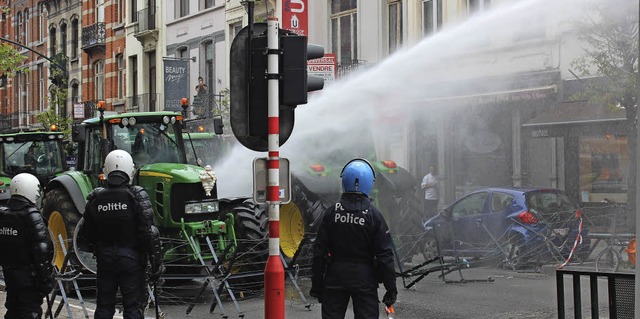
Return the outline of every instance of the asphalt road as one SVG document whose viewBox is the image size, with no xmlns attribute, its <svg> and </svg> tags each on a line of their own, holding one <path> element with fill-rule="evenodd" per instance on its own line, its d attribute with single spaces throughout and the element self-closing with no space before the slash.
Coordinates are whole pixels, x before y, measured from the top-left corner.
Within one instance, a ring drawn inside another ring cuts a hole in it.
<svg viewBox="0 0 640 319">
<path fill-rule="evenodd" d="M 538 273 L 521 273 L 492 267 L 464 268 L 461 273 L 467 283 L 453 282 L 446 282 L 435 273 L 431 273 L 418 282 L 410 289 L 403 288 L 402 279 L 397 279 L 400 290 L 396 306 L 397 318 L 473 318 L 488 319 L 527 318 L 546 319 L 557 318 L 555 277 L 553 266 L 548 266 Z M 233 291 L 238 303 L 239 311 L 227 294 L 223 298 L 224 312 L 217 306 L 212 315 L 209 311 L 211 303 L 214 299 L 212 289 L 207 288 L 190 313 L 186 315 L 188 304 L 203 282 L 193 281 L 178 283 L 167 283 L 161 293 L 161 309 L 166 318 L 203 318 L 220 317 L 237 318 L 241 315 L 248 319 L 264 317 L 264 300 L 261 291 L 248 292 Z M 285 306 L 285 314 L 287 318 L 321 318 L 320 305 L 311 300 L 309 304 L 304 303 L 298 293 L 287 279 Z M 85 288 L 82 294 L 85 300 L 85 307 L 89 317 L 93 317 L 95 294 L 91 288 Z M 84 318 L 83 310 L 77 298 L 73 298 L 70 309 L 74 318 Z M 310 283 L 307 278 L 302 277 L 297 280 L 306 298 Z M 444 276 L 447 281 L 458 281 L 462 278 L 457 271 Z M 601 302 L 601 312 L 607 317 L 606 294 L 600 298 Z M 156 318 L 153 305 L 146 312 L 147 318 Z M 63 307 L 58 318 L 69 318 L 66 308 Z M 569 308 L 572 304 L 571 291 L 567 289 L 567 302 Z M 6 293 L 0 290 L 0 303 L 4 304 Z M 565 287 L 571 287 L 571 279 L 565 279 Z M 567 308 L 567 317 L 573 317 L 572 309 Z M 583 313 L 588 314 L 588 305 L 583 305 Z M 354 318 L 350 311 L 345 318 Z M 381 318 L 386 317 L 381 309 Z M 380 297 L 385 292 L 380 289 Z M 586 281 L 583 287 L 589 287 Z M 409 280 L 418 278 L 413 276 Z M 486 282 L 489 277 L 492 281 Z M 3 308 L 0 313 L 5 313 Z"/>
</svg>

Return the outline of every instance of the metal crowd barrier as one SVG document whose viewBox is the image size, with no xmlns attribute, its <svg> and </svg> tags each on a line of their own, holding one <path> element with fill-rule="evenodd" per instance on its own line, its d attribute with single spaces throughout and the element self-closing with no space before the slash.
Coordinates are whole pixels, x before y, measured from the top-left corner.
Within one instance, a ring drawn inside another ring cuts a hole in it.
<svg viewBox="0 0 640 319">
<path fill-rule="evenodd" d="M 576 270 L 558 269 L 556 275 L 558 318 L 562 319 L 566 318 L 567 310 L 565 300 L 565 287 L 564 282 L 565 276 L 571 276 L 572 280 L 573 306 L 574 318 L 579 319 L 583 318 L 582 313 L 582 290 L 581 279 L 589 279 L 590 312 L 590 318 L 596 319 L 601 317 L 600 300 L 600 295 L 604 293 L 598 290 L 598 279 L 602 279 L 606 280 L 608 305 L 608 318 L 612 319 L 625 318 L 633 319 L 635 310 L 635 275 L 632 273 L 617 273 Z"/>
</svg>

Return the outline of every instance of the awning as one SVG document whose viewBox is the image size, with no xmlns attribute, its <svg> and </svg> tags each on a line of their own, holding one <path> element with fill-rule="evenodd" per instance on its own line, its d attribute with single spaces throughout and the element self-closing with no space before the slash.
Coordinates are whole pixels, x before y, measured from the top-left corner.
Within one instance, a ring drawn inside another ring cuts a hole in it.
<svg viewBox="0 0 640 319">
<path fill-rule="evenodd" d="M 517 89 L 476 94 L 462 95 L 441 97 L 426 99 L 419 102 L 425 103 L 433 103 L 451 105 L 483 105 L 501 103 L 526 101 L 547 98 L 558 92 L 558 88 L 556 84 L 544 86 Z"/>
<path fill-rule="evenodd" d="M 534 127 L 558 125 L 585 124 L 602 124 L 605 122 L 613 122 L 626 121 L 626 110 L 623 108 L 612 108 L 608 106 L 593 104 L 586 101 L 564 102 L 548 110 L 544 111 L 522 124 L 523 127 Z"/>
</svg>

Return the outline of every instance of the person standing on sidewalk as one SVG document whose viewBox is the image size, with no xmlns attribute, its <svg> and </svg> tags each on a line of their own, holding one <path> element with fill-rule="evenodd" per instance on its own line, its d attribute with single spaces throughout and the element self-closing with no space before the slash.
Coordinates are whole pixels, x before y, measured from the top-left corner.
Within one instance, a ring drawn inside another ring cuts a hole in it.
<svg viewBox="0 0 640 319">
<path fill-rule="evenodd" d="M 438 182 L 435 173 L 435 167 L 432 165 L 430 165 L 428 174 L 423 177 L 421 184 L 421 188 L 424 189 L 425 195 L 425 220 L 433 216 L 437 213 L 438 199 L 437 186 Z"/>
<path fill-rule="evenodd" d="M 129 319 L 143 318 L 142 302 L 146 292 L 145 273 L 148 257 L 151 268 L 149 279 L 153 283 L 157 283 L 162 271 L 162 257 L 159 233 L 153 223 L 153 213 L 148 195 L 141 186 L 130 186 L 130 181 L 134 172 L 134 165 L 131 155 L 123 150 L 114 150 L 105 157 L 104 172 L 107 177 L 107 188 L 97 188 L 89 194 L 84 216 L 84 223 L 79 235 L 93 245 L 97 261 L 97 295 L 95 319 L 113 318 L 115 312 L 116 296 L 119 287 L 122 297 L 124 310 L 123 317 Z"/>
<path fill-rule="evenodd" d="M 377 287 L 379 282 L 383 282 L 386 292 L 382 301 L 387 306 L 393 305 L 397 297 L 393 252 L 391 239 L 387 225 L 381 213 L 371 202 L 369 197 L 375 178 L 375 173 L 370 163 L 362 159 L 353 159 L 343 169 L 341 175 L 343 192 L 339 201 L 328 209 L 323 216 L 313 248 L 312 275 L 312 284 L 310 295 L 317 298 L 322 305 L 322 319 L 344 318 L 346 313 L 349 300 L 353 301 L 353 311 L 356 319 L 365 318 L 378 318 L 379 314 Z"/>
<path fill-rule="evenodd" d="M 0 262 L 2 266 L 6 287 L 6 296 L 5 305 L 7 309 L 4 319 L 29 319 L 42 317 L 42 303 L 45 296 L 52 291 L 54 286 L 53 247 L 46 221 L 40 212 L 36 205 L 41 195 L 40 183 L 36 177 L 27 173 L 22 173 L 17 175 L 11 180 L 10 189 L 11 196 L 7 204 L 8 208 L 0 208 Z"/>
</svg>

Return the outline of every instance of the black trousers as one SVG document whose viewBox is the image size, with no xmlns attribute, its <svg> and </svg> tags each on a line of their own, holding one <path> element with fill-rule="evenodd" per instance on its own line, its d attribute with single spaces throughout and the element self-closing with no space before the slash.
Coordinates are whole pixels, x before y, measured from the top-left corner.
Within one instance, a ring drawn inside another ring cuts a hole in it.
<svg viewBox="0 0 640 319">
<path fill-rule="evenodd" d="M 350 298 L 353 303 L 354 319 L 373 319 L 379 317 L 378 296 L 376 287 L 370 288 L 363 288 L 355 289 L 343 288 L 339 289 L 331 288 L 326 288 L 323 290 L 322 311 L 322 319 L 344 319 Z"/>
<path fill-rule="evenodd" d="M 42 318 L 42 311 L 43 295 L 37 291 L 35 279 L 30 266 L 17 268 L 3 267 L 3 271 L 5 279 L 6 289 L 6 297 L 5 304 L 6 312 L 4 318 L 9 319 Z"/>
<path fill-rule="evenodd" d="M 122 298 L 124 311 L 123 316 L 126 319 L 133 319 L 144 318 L 142 307 L 142 297 L 146 295 L 145 292 L 144 268 L 142 267 L 140 258 L 133 258 L 130 256 L 123 256 L 116 253 L 99 253 L 97 257 L 97 304 L 94 318 L 99 319 L 107 318 L 112 319 L 115 313 L 116 294 L 119 287 Z"/>
</svg>

